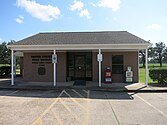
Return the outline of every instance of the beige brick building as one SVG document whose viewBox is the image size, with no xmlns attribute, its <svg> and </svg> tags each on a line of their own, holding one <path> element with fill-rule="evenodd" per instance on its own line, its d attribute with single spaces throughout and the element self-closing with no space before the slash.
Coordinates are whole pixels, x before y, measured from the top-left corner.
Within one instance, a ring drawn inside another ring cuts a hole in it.
<svg viewBox="0 0 167 125">
<path fill-rule="evenodd" d="M 23 76 L 24 81 L 39 82 L 64 82 L 69 81 L 82 80 L 98 82 L 104 82 L 104 72 L 106 67 L 110 67 L 112 71 L 112 82 L 125 82 L 125 72 L 127 67 L 131 67 L 134 75 L 133 82 L 139 82 L 139 65 L 138 56 L 139 50 L 143 49 L 147 49 L 150 43 L 126 31 L 107 31 L 105 32 L 67 32 L 45 33 L 40 33 L 29 37 L 19 41 L 13 44 L 8 46 L 12 51 L 13 56 L 15 52 L 22 52 L 22 63 L 21 68 Z M 52 61 L 52 57 L 53 53 L 57 55 L 57 63 L 53 64 Z M 97 54 L 102 54 L 102 61 L 97 60 Z M 99 79 L 100 75 L 102 77 Z"/>
</svg>

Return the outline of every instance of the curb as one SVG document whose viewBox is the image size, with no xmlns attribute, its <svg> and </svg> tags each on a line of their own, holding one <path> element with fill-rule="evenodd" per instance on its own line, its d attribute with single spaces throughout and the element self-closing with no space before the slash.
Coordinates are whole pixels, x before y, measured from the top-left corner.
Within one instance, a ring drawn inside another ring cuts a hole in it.
<svg viewBox="0 0 167 125">
<path fill-rule="evenodd" d="M 117 93 L 122 92 L 129 92 L 142 93 L 166 93 L 167 91 L 167 90 L 109 90 L 105 89 L 101 90 L 100 89 L 98 90 L 96 89 L 91 91 L 95 91 L 108 92 L 119 92 Z"/>
</svg>

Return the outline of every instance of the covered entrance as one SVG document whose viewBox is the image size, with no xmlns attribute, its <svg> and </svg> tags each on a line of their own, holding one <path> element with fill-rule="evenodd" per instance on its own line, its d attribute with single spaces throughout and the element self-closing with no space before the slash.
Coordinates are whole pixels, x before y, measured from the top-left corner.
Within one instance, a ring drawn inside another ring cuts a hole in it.
<svg viewBox="0 0 167 125">
<path fill-rule="evenodd" d="M 106 67 L 109 66 L 112 68 L 113 74 L 112 72 L 113 81 L 123 82 L 125 68 L 131 66 L 134 73 L 134 82 L 138 82 L 139 78 L 138 65 L 138 53 L 140 49 L 145 49 L 146 53 L 146 86 L 148 82 L 148 76 L 147 53 L 147 48 L 149 47 L 150 43 L 126 31 L 105 31 L 103 32 L 64 32 L 40 33 L 29 37 L 19 41 L 7 47 L 11 49 L 11 85 L 14 85 L 15 81 L 14 80 L 14 55 L 16 51 L 23 52 L 24 58 L 23 80 L 31 82 L 52 82 L 53 86 L 57 86 L 57 82 L 76 81 L 78 80 L 83 81 L 83 80 L 88 81 L 98 82 L 98 86 L 101 87 L 102 83 L 104 80 L 104 72 Z M 117 58 L 123 58 L 123 61 L 118 61 Z M 40 58 L 31 58 L 35 56 L 40 56 Z M 44 58 L 49 55 L 49 59 Z M 114 62 L 114 56 L 117 59 Z M 134 60 L 129 62 L 129 59 Z"/>
<path fill-rule="evenodd" d="M 81 80 L 92 81 L 92 52 L 67 52 L 67 81 Z"/>
</svg>

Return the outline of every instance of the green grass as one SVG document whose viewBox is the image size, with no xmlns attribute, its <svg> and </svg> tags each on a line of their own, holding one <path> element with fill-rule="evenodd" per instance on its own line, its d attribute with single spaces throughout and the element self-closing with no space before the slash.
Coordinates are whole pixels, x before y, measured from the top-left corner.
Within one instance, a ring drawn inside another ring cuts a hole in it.
<svg viewBox="0 0 167 125">
<path fill-rule="evenodd" d="M 140 77 L 139 81 L 142 83 L 145 83 L 145 68 L 141 68 L 142 66 L 142 64 L 140 64 L 140 69 L 139 67 L 140 73 Z M 148 67 L 149 69 L 154 68 L 161 68 L 160 65 L 158 64 L 148 64 Z M 157 81 L 153 81 L 149 76 L 148 81 L 149 84 L 153 83 L 157 83 Z M 162 68 L 167 68 L 167 64 L 163 64 L 162 66 L 164 66 Z"/>
<path fill-rule="evenodd" d="M 145 68 L 140 68 L 140 77 L 139 81 L 142 83 L 145 83 L 145 76 L 146 72 L 145 74 Z M 148 81 L 148 83 L 154 83 L 154 81 L 152 81 L 152 80 L 149 76 Z"/>
<path fill-rule="evenodd" d="M 16 75 L 20 75 L 20 69 L 16 69 Z"/>
<path fill-rule="evenodd" d="M 158 63 L 154 64 L 148 64 L 148 67 L 151 68 L 155 68 L 158 67 L 156 68 L 160 67 L 160 64 Z M 167 62 L 166 64 L 162 64 L 163 67 L 167 67 Z M 144 65 L 140 64 L 140 68 L 141 67 Z"/>
</svg>

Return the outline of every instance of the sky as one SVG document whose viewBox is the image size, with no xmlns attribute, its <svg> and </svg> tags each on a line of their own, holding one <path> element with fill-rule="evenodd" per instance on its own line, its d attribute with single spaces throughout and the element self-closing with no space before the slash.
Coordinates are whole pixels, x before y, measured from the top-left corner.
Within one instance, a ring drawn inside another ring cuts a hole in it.
<svg viewBox="0 0 167 125">
<path fill-rule="evenodd" d="M 0 43 L 4 42 L 8 42 L 12 40 L 18 41 L 32 35 L 36 34 L 40 32 L 74 32 L 97 31 L 127 31 L 141 38 L 154 44 L 163 41 L 167 46 L 167 0 L 0 0 Z"/>
</svg>

